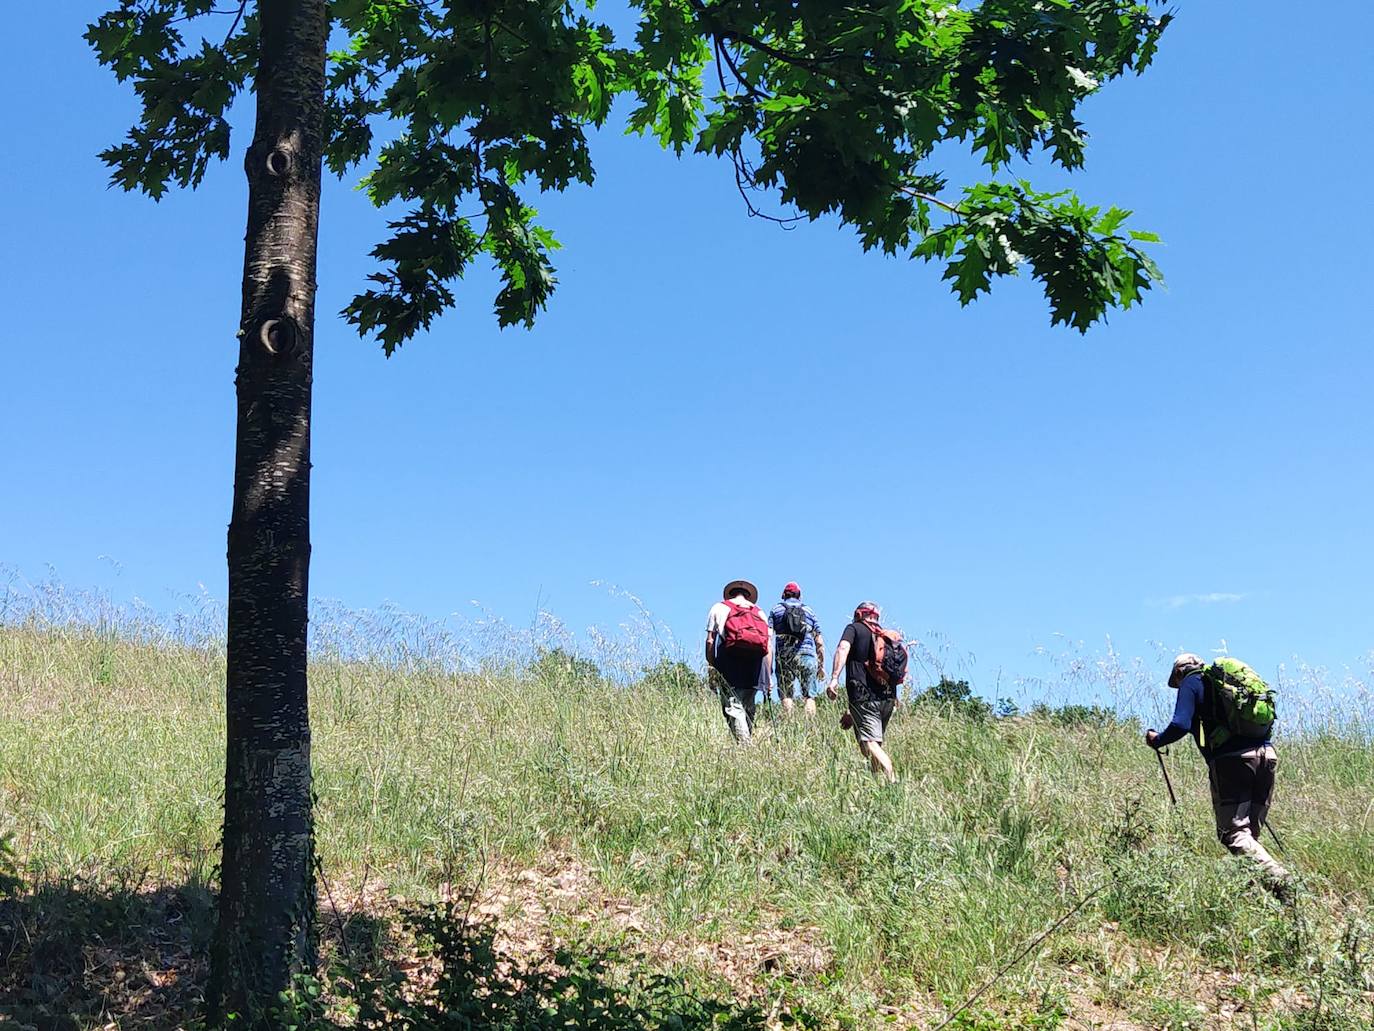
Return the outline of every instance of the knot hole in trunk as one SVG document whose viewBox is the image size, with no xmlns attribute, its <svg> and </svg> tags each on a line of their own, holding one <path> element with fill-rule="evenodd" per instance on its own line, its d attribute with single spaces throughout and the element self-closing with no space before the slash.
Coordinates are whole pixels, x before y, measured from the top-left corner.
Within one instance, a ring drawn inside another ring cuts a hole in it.
<svg viewBox="0 0 1374 1031">
<path fill-rule="evenodd" d="M 280 148 L 274 148 L 267 155 L 265 163 L 267 172 L 272 176 L 278 178 L 284 177 L 289 171 L 293 160 L 289 152 Z"/>
<path fill-rule="evenodd" d="M 259 328 L 260 343 L 268 354 L 278 357 L 294 356 L 297 352 L 299 339 L 299 328 L 293 318 L 286 316 L 278 319 L 269 319 L 264 321 Z"/>
</svg>

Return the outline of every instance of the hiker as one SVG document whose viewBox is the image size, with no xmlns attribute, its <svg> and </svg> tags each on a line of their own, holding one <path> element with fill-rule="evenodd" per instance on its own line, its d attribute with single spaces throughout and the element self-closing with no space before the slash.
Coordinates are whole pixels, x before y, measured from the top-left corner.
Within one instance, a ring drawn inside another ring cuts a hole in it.
<svg viewBox="0 0 1374 1031">
<path fill-rule="evenodd" d="M 705 656 L 708 667 L 716 671 L 724 682 L 719 694 L 726 723 L 736 741 L 744 745 L 751 741 L 758 691 L 768 692 L 772 652 L 768 620 L 757 606 L 758 590 L 753 584 L 744 580 L 734 580 L 724 587 L 722 600 L 711 607 L 706 628 Z"/>
<path fill-rule="evenodd" d="M 897 779 L 891 760 L 883 746 L 885 730 L 896 706 L 898 693 L 906 673 L 907 654 L 899 633 L 880 627 L 880 607 L 872 601 L 865 601 L 855 608 L 852 621 L 846 628 L 835 651 L 827 696 L 837 700 L 840 671 L 845 671 L 848 709 L 840 724 L 853 730 L 860 753 L 869 760 L 872 773 L 894 784 Z"/>
<path fill-rule="evenodd" d="M 1266 884 L 1282 898 L 1288 897 L 1291 874 L 1268 853 L 1260 839 L 1274 786 L 1277 757 L 1270 738 L 1275 715 L 1274 694 L 1248 665 L 1226 657 L 1209 666 L 1197 654 L 1185 653 L 1175 658 L 1167 686 L 1179 692 L 1171 722 L 1162 732 L 1146 731 L 1145 743 L 1158 751 L 1191 733 L 1207 765 L 1218 839 L 1231 853 L 1249 858 L 1256 864 Z"/>
<path fill-rule="evenodd" d="M 790 713 L 794 706 L 794 698 L 804 702 L 804 710 L 809 716 L 816 713 L 815 697 L 823 690 L 824 645 L 819 622 L 811 608 L 801 601 L 801 587 L 795 582 L 789 582 L 783 589 L 781 602 L 771 609 L 770 622 L 774 633 L 775 685 L 781 699 L 784 713 Z"/>
</svg>

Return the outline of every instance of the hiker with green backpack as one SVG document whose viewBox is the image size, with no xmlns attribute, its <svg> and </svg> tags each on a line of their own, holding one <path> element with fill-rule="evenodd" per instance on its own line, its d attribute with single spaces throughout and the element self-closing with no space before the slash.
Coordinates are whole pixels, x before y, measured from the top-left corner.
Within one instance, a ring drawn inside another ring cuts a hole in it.
<svg viewBox="0 0 1374 1031">
<path fill-rule="evenodd" d="M 1145 734 L 1145 743 L 1157 751 L 1191 734 L 1207 764 L 1218 839 L 1231 852 L 1255 862 L 1267 886 L 1283 897 L 1288 897 L 1291 874 L 1269 854 L 1260 839 L 1274 787 L 1277 758 L 1270 736 L 1276 719 L 1275 692 L 1247 664 L 1226 656 L 1209 665 L 1193 653 L 1184 653 L 1175 658 L 1168 684 L 1179 693 L 1171 723 L 1161 732 L 1150 729 Z"/>
</svg>

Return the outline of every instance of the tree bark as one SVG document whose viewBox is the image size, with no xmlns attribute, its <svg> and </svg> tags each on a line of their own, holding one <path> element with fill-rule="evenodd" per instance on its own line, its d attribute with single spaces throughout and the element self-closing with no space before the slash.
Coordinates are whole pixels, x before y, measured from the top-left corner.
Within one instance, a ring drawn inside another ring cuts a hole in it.
<svg viewBox="0 0 1374 1031">
<path fill-rule="evenodd" d="M 236 462 L 231 521 L 228 534 L 227 735 L 221 895 L 207 1001 L 212 1023 L 236 1014 L 235 1026 L 270 1027 L 270 1011 L 298 973 L 314 973 L 315 903 L 310 744 L 307 690 L 310 428 L 317 237 L 324 124 L 325 52 L 329 21 L 326 0 L 259 0 L 260 34 L 255 135 L 244 162 L 249 186 L 237 392 Z"/>
</svg>

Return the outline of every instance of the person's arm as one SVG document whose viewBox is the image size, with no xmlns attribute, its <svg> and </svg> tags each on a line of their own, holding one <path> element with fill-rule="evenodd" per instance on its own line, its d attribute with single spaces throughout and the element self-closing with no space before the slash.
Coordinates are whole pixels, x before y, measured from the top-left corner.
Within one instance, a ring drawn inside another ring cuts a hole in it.
<svg viewBox="0 0 1374 1031">
<path fill-rule="evenodd" d="M 827 688 L 827 696 L 833 700 L 838 698 L 838 690 L 840 673 L 843 669 L 850 649 L 850 642 L 842 638 L 836 649 L 833 660 L 830 682 Z"/>
<path fill-rule="evenodd" d="M 807 607 L 805 611 L 808 618 L 815 647 L 817 662 L 817 680 L 824 680 L 824 643 L 819 622 L 813 613 Z"/>
<path fill-rule="evenodd" d="M 712 606 L 708 614 L 705 645 L 705 658 L 709 668 L 715 668 L 717 655 L 717 633 L 719 626 L 716 614 L 716 606 Z"/>
<path fill-rule="evenodd" d="M 778 608 L 776 606 L 765 614 L 769 632 L 768 639 L 769 652 L 766 659 L 771 673 L 776 674 L 775 664 L 777 660 L 777 651 L 775 644 L 778 630 L 777 626 Z"/>
<path fill-rule="evenodd" d="M 1147 731 L 1146 742 L 1152 747 L 1157 749 L 1165 747 L 1181 739 L 1190 733 L 1197 706 L 1201 700 L 1202 679 L 1198 673 L 1184 678 L 1179 687 L 1174 713 L 1168 726 L 1161 732 Z"/>
</svg>

